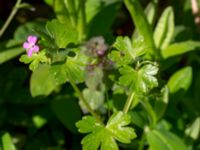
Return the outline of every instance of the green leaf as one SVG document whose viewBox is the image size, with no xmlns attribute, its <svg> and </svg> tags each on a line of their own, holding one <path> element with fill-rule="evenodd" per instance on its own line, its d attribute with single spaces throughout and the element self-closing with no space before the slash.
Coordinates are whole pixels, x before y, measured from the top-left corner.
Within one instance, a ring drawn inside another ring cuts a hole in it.
<svg viewBox="0 0 200 150">
<path fill-rule="evenodd" d="M 169 43 L 170 42 L 173 35 L 174 29 L 174 15 L 172 7 L 167 7 L 164 11 L 159 20 L 155 29 L 154 34 L 154 39 L 156 47 L 161 49 L 161 50 L 167 47 Z"/>
<path fill-rule="evenodd" d="M 190 137 L 194 140 L 197 140 L 200 134 L 200 117 L 197 117 L 191 125 L 187 127 L 185 131 L 186 135 Z"/>
<path fill-rule="evenodd" d="M 59 62 L 51 65 L 50 72 L 53 74 L 56 81 L 56 84 L 61 84 L 66 82 L 70 80 L 74 82 L 79 83 L 83 81 L 85 76 L 85 69 L 86 63 L 84 59 L 85 59 L 83 54 L 77 53 L 76 56 L 72 57 L 67 57 L 65 61 L 63 62 Z"/>
<path fill-rule="evenodd" d="M 20 61 L 26 64 L 29 64 L 30 62 L 29 69 L 33 71 L 37 68 L 40 63 L 48 63 L 49 61 L 45 54 L 45 51 L 42 51 L 38 53 L 34 53 L 31 57 L 28 57 L 26 54 L 21 56 L 20 59 Z"/>
<path fill-rule="evenodd" d="M 134 69 L 128 66 L 121 68 L 119 70 L 122 75 L 119 79 L 119 83 L 122 85 L 126 86 L 130 86 L 131 90 L 133 90 L 137 92 L 141 92 L 146 93 L 154 87 L 158 86 L 158 82 L 154 75 L 156 75 L 158 71 L 158 68 L 156 66 L 149 64 L 147 65 L 145 65 L 138 70 L 134 70 Z"/>
<path fill-rule="evenodd" d="M 147 134 L 147 139 L 150 146 L 150 150 L 187 150 L 187 148 L 184 144 L 181 139 L 174 134 L 168 131 L 158 130 L 152 130 L 154 131 L 149 131 Z"/>
<path fill-rule="evenodd" d="M 16 150 L 15 146 L 12 141 L 12 139 L 9 133 L 5 132 L 7 133 L 5 133 L 2 135 L 1 136 L 1 141 L 3 150 Z"/>
<path fill-rule="evenodd" d="M 131 15 L 132 19 L 134 22 L 136 27 L 139 32 L 140 35 L 144 37 L 144 40 L 148 48 L 149 47 L 150 49 L 154 49 L 155 48 L 155 44 L 154 43 L 152 30 L 144 13 L 144 11 L 143 11 L 141 6 L 139 0 L 124 0 L 126 6 Z"/>
<path fill-rule="evenodd" d="M 60 96 L 55 99 L 51 101 L 51 107 L 53 111 L 57 117 L 65 126 L 67 128 L 74 133 L 77 133 L 77 128 L 76 130 L 75 124 L 77 121 L 81 119 L 81 111 L 78 105 L 76 100 L 72 97 L 66 96 Z"/>
<path fill-rule="evenodd" d="M 167 84 L 169 88 L 170 93 L 172 93 L 172 94 L 177 92 L 182 89 L 182 90 L 187 91 L 191 84 L 192 80 L 192 69 L 189 65 L 188 67 L 185 67 L 175 72 L 170 78 Z"/>
<path fill-rule="evenodd" d="M 9 48 L 2 51 L 3 50 L 0 50 L 0 64 L 1 64 L 17 56 L 25 51 L 24 49 L 20 47 L 15 47 L 17 48 Z M 1 46 L 0 48 L 1 49 Z"/>
<path fill-rule="evenodd" d="M 54 20 L 47 22 L 46 27 L 47 32 L 48 32 L 52 39 L 54 39 L 55 43 L 56 43 L 57 47 L 61 48 L 65 48 L 69 43 L 77 43 L 78 41 L 78 34 L 76 30 L 72 28 L 67 28 L 66 25 L 61 23 L 57 20 Z"/>
<path fill-rule="evenodd" d="M 50 94 L 56 87 L 56 83 L 53 75 L 49 72 L 50 67 L 51 66 L 43 64 L 45 65 L 39 65 L 39 67 L 33 72 L 31 76 L 30 85 L 31 95 L 34 97 L 44 95 L 46 96 Z"/>
<path fill-rule="evenodd" d="M 126 143 L 130 143 L 132 139 L 136 138 L 136 135 L 133 129 L 134 128 L 127 127 L 131 120 L 129 115 L 122 112 L 117 112 L 111 116 L 106 126 L 103 125 L 96 122 L 95 118 L 88 116 L 84 117 L 81 121 L 77 122 L 76 125 L 79 129 L 79 132 L 84 133 L 89 133 L 88 135 L 83 138 L 82 142 L 81 142 L 83 146 L 83 150 L 98 150 L 99 147 L 101 147 L 101 150 L 118 150 L 118 148 L 117 144 L 115 140 L 118 140 L 119 142 Z"/>
<path fill-rule="evenodd" d="M 162 55 L 165 59 L 170 57 L 186 53 L 200 48 L 200 42 L 194 41 L 184 41 L 186 42 L 175 43 L 170 45 L 164 49 L 162 51 Z"/>
<path fill-rule="evenodd" d="M 114 62 L 115 62 L 117 66 L 123 66 L 129 64 L 135 60 L 138 57 L 144 54 L 145 53 L 147 48 L 146 47 L 143 38 L 140 36 L 136 38 L 132 39 L 134 40 L 132 42 L 129 37 L 125 36 L 126 37 L 117 37 L 116 42 L 115 41 L 114 46 L 117 50 L 118 51 L 113 51 L 109 54 L 109 58 Z"/>
</svg>

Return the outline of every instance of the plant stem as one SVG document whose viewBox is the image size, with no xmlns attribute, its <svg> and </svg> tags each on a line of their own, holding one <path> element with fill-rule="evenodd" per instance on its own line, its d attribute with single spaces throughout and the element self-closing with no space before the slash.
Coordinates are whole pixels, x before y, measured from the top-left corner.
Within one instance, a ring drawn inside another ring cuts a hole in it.
<svg viewBox="0 0 200 150">
<path fill-rule="evenodd" d="M 10 14 L 3 26 L 1 30 L 0 31 L 0 38 L 2 36 L 9 25 L 17 12 L 19 8 L 19 6 L 21 2 L 21 0 L 17 0 L 17 1 Z"/>
<path fill-rule="evenodd" d="M 86 107 L 89 112 L 94 116 L 92 117 L 95 117 L 98 122 L 102 124 L 102 122 L 98 114 L 96 114 L 86 100 L 79 89 L 73 81 L 70 81 L 70 83 L 75 91 L 78 95 L 80 99 Z"/>
<path fill-rule="evenodd" d="M 78 26 L 79 30 L 79 39 L 82 40 L 85 38 L 86 23 L 86 19 L 85 4 L 85 0 L 79 0 L 79 7 L 80 13 L 79 11 L 80 14 L 78 19 L 79 23 L 78 21 L 79 28 Z"/>
<path fill-rule="evenodd" d="M 127 100 L 126 101 L 123 111 L 125 113 L 127 113 L 132 103 L 133 99 L 133 98 L 135 94 L 133 91 L 129 96 Z"/>
</svg>

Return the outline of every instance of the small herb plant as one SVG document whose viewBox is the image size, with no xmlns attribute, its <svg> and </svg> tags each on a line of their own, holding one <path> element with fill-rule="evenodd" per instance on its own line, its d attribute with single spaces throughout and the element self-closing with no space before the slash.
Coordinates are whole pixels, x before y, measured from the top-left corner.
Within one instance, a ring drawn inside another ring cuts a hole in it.
<svg viewBox="0 0 200 150">
<path fill-rule="evenodd" d="M 198 149 L 200 146 L 198 142 L 199 138 L 200 128 L 198 93 L 199 58 L 192 51 L 199 49 L 200 42 L 189 39 L 178 40 L 178 36 L 186 30 L 175 25 L 174 9 L 170 6 L 163 9 L 161 15 L 158 13 L 160 3 L 156 0 L 150 1 L 144 10 L 140 0 L 44 0 L 53 10 L 55 16 L 47 21 L 37 22 L 29 22 L 19 27 L 16 31 L 13 39 L 1 45 L 7 50 L 0 52 L 0 63 L 3 63 L 16 56 L 22 54 L 18 60 L 27 65 L 31 71 L 30 80 L 30 95 L 26 96 L 33 102 L 28 105 L 32 111 L 35 105 L 41 107 L 32 113 L 32 126 L 28 126 L 29 122 L 24 121 L 24 128 L 30 129 L 29 138 L 38 137 L 41 141 L 35 140 L 23 143 L 21 138 L 16 136 L 18 146 L 13 145 L 9 131 L 2 133 L 0 149 L 7 150 L 23 148 L 27 150 L 32 149 L 44 149 L 59 150 L 66 149 L 65 144 L 68 139 L 74 142 L 69 149 L 98 150 L 136 149 L 141 150 L 177 150 Z M 110 30 L 122 6 L 127 10 L 135 27 L 132 36 L 123 35 L 113 36 Z M 38 132 L 49 125 L 52 133 L 53 145 L 47 132 L 43 130 L 41 136 L 48 140 L 43 142 Z M 13 11 L 24 8 L 31 8 L 33 7 L 18 0 Z M 66 139 L 64 131 L 58 128 L 63 125 L 70 133 Z M 185 52 L 191 52 L 185 63 L 181 63 L 186 56 Z M 73 137 L 83 137 L 79 141 Z M 19 102 L 24 100 L 18 95 Z M 18 126 L 23 126 L 20 120 Z M 41 101 L 33 104 L 37 100 Z M 76 146 L 78 142 L 81 146 Z M 15 16 L 11 14 L 11 18 Z"/>
</svg>

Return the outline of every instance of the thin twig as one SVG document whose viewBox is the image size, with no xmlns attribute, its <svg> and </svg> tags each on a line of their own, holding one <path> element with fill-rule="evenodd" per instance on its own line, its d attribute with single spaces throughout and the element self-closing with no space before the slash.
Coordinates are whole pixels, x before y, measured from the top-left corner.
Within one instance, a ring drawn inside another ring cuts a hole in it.
<svg viewBox="0 0 200 150">
<path fill-rule="evenodd" d="M 2 36 L 9 25 L 17 12 L 19 8 L 19 6 L 21 2 L 21 0 L 17 0 L 17 1 L 10 14 L 3 26 L 1 30 L 0 31 L 0 38 Z"/>
</svg>

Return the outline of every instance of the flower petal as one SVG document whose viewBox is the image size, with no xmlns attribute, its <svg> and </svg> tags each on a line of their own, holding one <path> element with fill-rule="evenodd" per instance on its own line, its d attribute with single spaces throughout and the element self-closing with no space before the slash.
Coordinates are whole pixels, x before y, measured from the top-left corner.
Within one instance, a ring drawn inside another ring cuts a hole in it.
<svg viewBox="0 0 200 150">
<path fill-rule="evenodd" d="M 34 44 L 37 42 L 38 38 L 35 36 L 32 35 L 28 36 L 27 40 L 29 43 Z"/>
<path fill-rule="evenodd" d="M 39 46 L 35 45 L 32 47 L 33 52 L 38 52 L 39 50 Z"/>
<path fill-rule="evenodd" d="M 32 49 L 29 49 L 27 52 L 28 57 L 31 57 L 33 53 Z"/>
<path fill-rule="evenodd" d="M 30 48 L 30 44 L 28 42 L 24 42 L 23 45 L 24 50 L 25 49 L 29 49 Z"/>
</svg>

